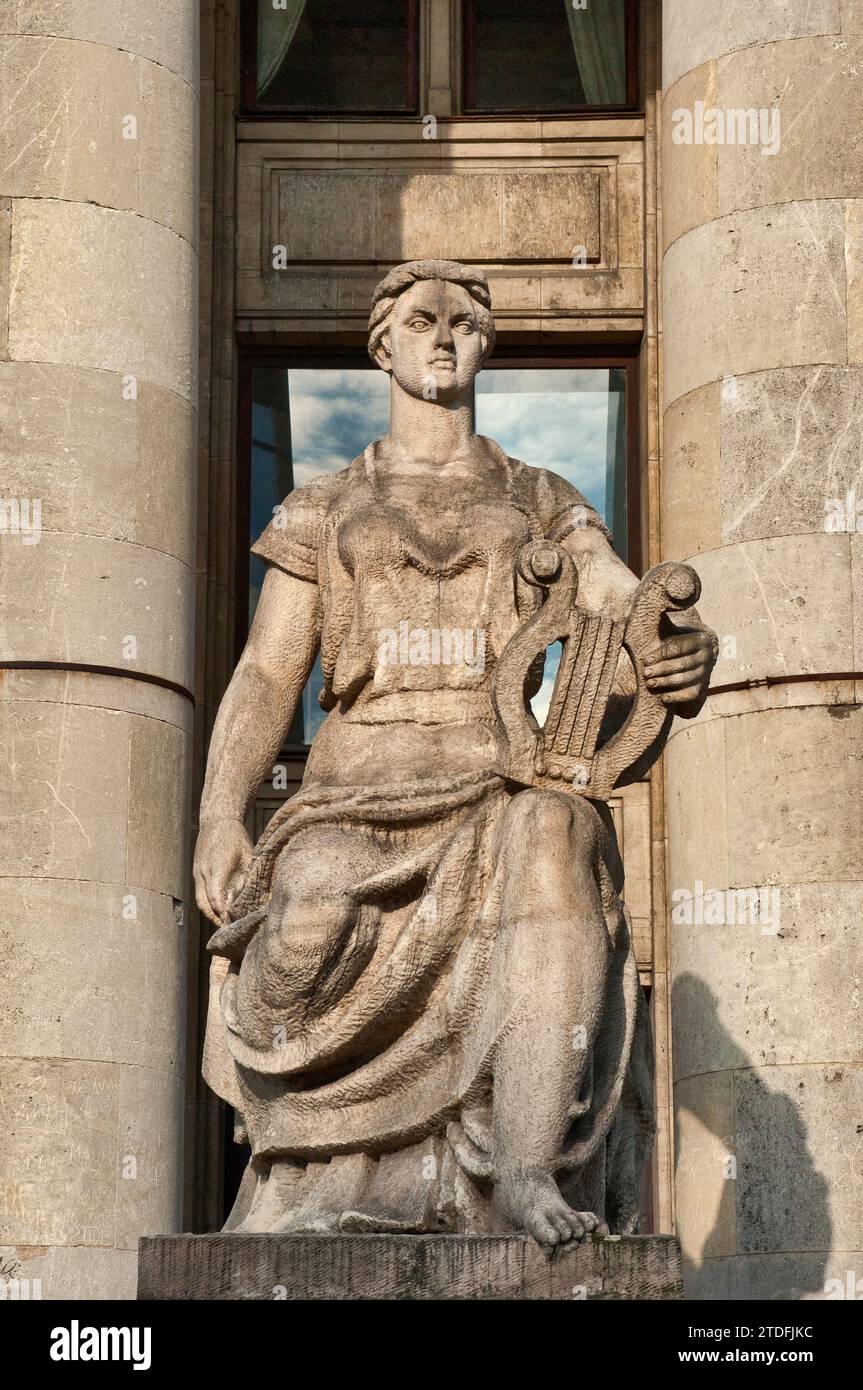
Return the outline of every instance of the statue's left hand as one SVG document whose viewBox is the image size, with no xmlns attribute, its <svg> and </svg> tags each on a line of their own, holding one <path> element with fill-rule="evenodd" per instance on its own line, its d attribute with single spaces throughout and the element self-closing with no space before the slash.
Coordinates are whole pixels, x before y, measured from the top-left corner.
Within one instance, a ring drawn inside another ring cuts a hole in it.
<svg viewBox="0 0 863 1390">
<path fill-rule="evenodd" d="M 202 820 L 195 852 L 193 869 L 198 907 L 216 926 L 226 922 L 232 898 L 240 888 L 252 854 L 251 842 L 242 822 L 229 817 Z"/>
<path fill-rule="evenodd" d="M 707 691 L 712 670 L 718 655 L 718 640 L 714 632 L 699 630 L 679 631 L 662 642 L 645 657 L 644 674 L 648 688 L 669 708 L 702 701 Z"/>
</svg>

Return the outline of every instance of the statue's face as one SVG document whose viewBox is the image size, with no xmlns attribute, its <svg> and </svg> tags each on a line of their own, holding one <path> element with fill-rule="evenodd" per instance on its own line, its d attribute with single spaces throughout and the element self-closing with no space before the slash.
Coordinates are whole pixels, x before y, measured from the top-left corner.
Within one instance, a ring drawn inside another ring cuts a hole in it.
<svg viewBox="0 0 863 1390">
<path fill-rule="evenodd" d="M 469 391 L 482 363 L 484 344 L 473 300 L 463 286 L 441 281 L 420 281 L 399 296 L 391 316 L 388 332 L 389 362 L 383 363 L 406 393 L 418 398 L 451 401 Z"/>
</svg>

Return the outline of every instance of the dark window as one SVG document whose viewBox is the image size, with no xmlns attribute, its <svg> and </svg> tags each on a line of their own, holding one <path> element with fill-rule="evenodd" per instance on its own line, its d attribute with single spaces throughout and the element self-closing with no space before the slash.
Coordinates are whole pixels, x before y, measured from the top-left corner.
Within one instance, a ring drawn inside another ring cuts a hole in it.
<svg viewBox="0 0 863 1390">
<path fill-rule="evenodd" d="M 572 111 L 634 107 L 637 101 L 636 38 L 637 12 L 636 0 L 464 0 L 464 108 L 471 113 Z"/>
<path fill-rule="evenodd" d="M 244 105 L 252 111 L 310 114 L 411 114 L 417 110 L 417 0 L 248 0 L 244 7 Z"/>
<path fill-rule="evenodd" d="M 243 376 L 239 513 L 238 638 L 242 645 L 255 610 L 266 566 L 248 551 L 289 491 L 319 475 L 343 470 L 372 441 L 387 433 L 389 415 L 389 378 L 359 352 L 330 358 L 270 358 L 267 363 L 250 364 Z M 637 533 L 628 485 L 633 439 L 632 392 L 626 392 L 634 358 L 597 364 L 596 359 L 521 358 L 500 353 L 477 378 L 475 404 L 476 430 L 492 437 L 510 454 L 533 466 L 548 468 L 571 482 L 598 511 L 614 534 L 615 546 L 621 557 L 635 563 L 633 540 Z M 325 716 L 317 701 L 323 682 L 319 662 L 313 671 L 287 741 L 292 747 L 308 746 Z M 553 685 L 554 667 L 546 671 Z"/>
</svg>

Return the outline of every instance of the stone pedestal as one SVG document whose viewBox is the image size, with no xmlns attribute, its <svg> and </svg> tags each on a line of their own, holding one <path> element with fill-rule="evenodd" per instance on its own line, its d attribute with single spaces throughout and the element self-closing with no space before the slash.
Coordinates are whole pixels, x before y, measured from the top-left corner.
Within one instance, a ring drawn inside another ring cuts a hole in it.
<svg viewBox="0 0 863 1390">
<path fill-rule="evenodd" d="M 534 1242 L 522 1236 L 385 1235 L 215 1235 L 148 1236 L 139 1241 L 138 1300 L 555 1300 L 669 1300 L 683 1297 L 679 1242 L 672 1236 L 614 1237 L 575 1244 L 548 1260 Z"/>
</svg>

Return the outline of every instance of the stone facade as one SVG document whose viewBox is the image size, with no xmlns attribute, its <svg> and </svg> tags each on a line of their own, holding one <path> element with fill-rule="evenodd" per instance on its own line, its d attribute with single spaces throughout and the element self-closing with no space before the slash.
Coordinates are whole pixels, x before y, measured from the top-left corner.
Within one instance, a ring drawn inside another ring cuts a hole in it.
<svg viewBox="0 0 863 1390">
<path fill-rule="evenodd" d="M 789 0 L 784 6 L 643 0 L 640 45 L 642 115 L 467 120 L 458 116 L 460 7 L 456 0 L 422 0 L 421 109 L 438 116 L 437 140 L 424 140 L 419 121 L 240 120 L 238 0 L 17 0 L 0 13 L 0 364 L 5 500 L 41 499 L 41 539 L 0 535 L 0 737 L 11 772 L 0 794 L 0 908 L 6 967 L 0 991 L 1 1253 L 52 1295 L 132 1296 L 137 1236 L 221 1226 L 224 1118 L 197 1080 L 205 999 L 201 926 L 187 905 L 192 785 L 199 790 L 209 730 L 235 660 L 237 344 L 358 345 L 372 286 L 390 264 L 419 253 L 481 260 L 491 279 L 501 343 L 638 347 L 638 480 L 641 565 L 691 559 L 703 579 L 702 614 L 725 642 L 704 713 L 674 732 L 663 765 L 611 804 L 625 859 L 640 975 L 651 991 L 659 1119 L 650 1204 L 655 1230 L 681 1234 L 688 1292 L 695 1297 L 813 1294 L 860 1262 L 859 1111 L 860 734 L 859 531 L 825 531 L 825 504 L 858 487 L 863 316 L 859 58 L 863 35 L 856 0 Z M 782 930 L 671 922 L 672 893 L 778 887 Z M 674 142 L 674 112 L 781 107 L 780 148 Z M 258 827 L 285 794 L 265 787 L 256 812 Z M 286 246 L 287 270 L 272 270 L 272 245 Z"/>
<path fill-rule="evenodd" d="M 167 0 L 145 6 L 58 1 L 3 5 L 0 45 L 2 207 L 0 396 L 3 428 L 4 498 L 41 506 L 41 535 L 3 534 L 0 594 L 0 690 L 5 766 L 0 817 L 0 895 L 4 965 L 0 1005 L 0 1208 L 4 1271 L 42 1283 L 43 1296 L 103 1297 L 134 1294 L 137 1237 L 142 1230 L 172 1229 L 181 1221 L 190 772 L 192 735 L 197 257 L 197 5 Z"/>
</svg>

